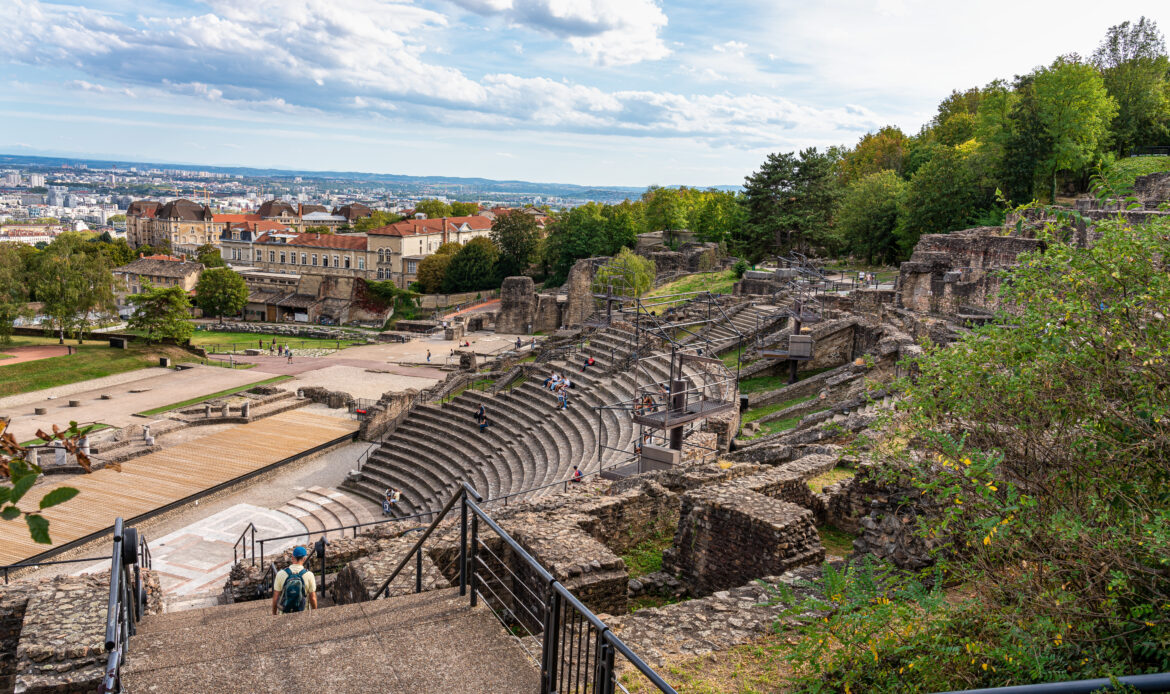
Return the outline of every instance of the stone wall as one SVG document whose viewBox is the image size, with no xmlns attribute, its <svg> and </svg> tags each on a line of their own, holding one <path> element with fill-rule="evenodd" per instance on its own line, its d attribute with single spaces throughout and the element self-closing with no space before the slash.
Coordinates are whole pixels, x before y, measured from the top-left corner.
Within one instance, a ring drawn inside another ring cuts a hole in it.
<svg viewBox="0 0 1170 694">
<path fill-rule="evenodd" d="M 596 259 L 583 259 L 577 261 L 570 271 L 564 288 L 567 293 L 567 301 L 564 312 L 562 324 L 565 327 L 580 325 L 594 313 L 594 299 L 592 295 L 592 281 L 596 271 Z"/>
<path fill-rule="evenodd" d="M 419 394 L 418 390 L 412 388 L 397 392 L 386 392 L 373 407 L 368 408 L 366 416 L 362 422 L 359 431 L 359 439 L 371 441 L 379 440 L 391 434 L 406 417 L 417 400 Z"/>
<path fill-rule="evenodd" d="M 527 334 L 532 331 L 537 305 L 537 299 L 532 278 L 524 276 L 506 277 L 502 283 L 499 309 L 496 319 L 496 331 L 511 334 Z"/>
<path fill-rule="evenodd" d="M 278 555 L 266 557 L 263 564 L 238 562 L 233 566 L 223 591 L 229 602 L 244 602 L 260 599 L 261 595 L 269 589 L 265 577 L 265 571 L 269 563 L 275 564 L 278 571 L 291 565 L 293 548 L 289 547 Z M 358 559 L 385 550 L 388 540 L 372 535 L 360 535 L 356 537 L 332 539 L 326 547 L 326 574 L 336 574 Z M 320 562 L 311 550 L 307 566 L 321 580 Z M 311 549 L 314 538 L 307 546 Z"/>
<path fill-rule="evenodd" d="M 702 488 L 683 495 L 678 531 L 672 548 L 664 553 L 664 568 L 677 573 L 691 595 L 699 596 L 741 585 L 760 576 L 775 575 L 796 567 L 822 561 L 825 553 L 815 530 L 813 511 L 736 486 L 728 484 Z"/>
<path fill-rule="evenodd" d="M 684 243 L 678 251 L 663 250 L 649 250 L 639 253 L 654 262 L 657 276 L 662 277 L 688 273 L 712 271 L 718 268 L 718 245 L 711 243 Z"/>
<path fill-rule="evenodd" d="M 531 323 L 533 332 L 554 332 L 562 326 L 562 311 L 564 304 L 558 301 L 557 295 L 553 293 L 542 293 L 536 296 L 536 306 Z"/>
<path fill-rule="evenodd" d="M 870 513 L 857 520 L 862 534 L 854 540 L 853 547 L 855 556 L 869 554 L 878 559 L 886 559 L 903 569 L 921 569 L 934 564 L 933 552 L 949 541 L 949 537 L 941 535 L 931 538 L 925 538 L 920 535 L 920 526 L 923 517 L 928 518 L 936 514 L 936 510 L 922 501 L 923 497 L 917 491 L 885 488 L 875 490 L 870 497 Z"/>
<path fill-rule="evenodd" d="M 910 259 L 901 265 L 896 286 L 896 306 L 918 312 L 945 315 L 955 317 L 992 312 L 1001 307 L 997 294 L 999 286 L 998 270 L 1014 266 L 1019 254 L 1043 248 L 1041 240 L 1005 235 L 1001 227 L 982 227 L 948 234 L 929 234 L 921 237 Z"/>
</svg>

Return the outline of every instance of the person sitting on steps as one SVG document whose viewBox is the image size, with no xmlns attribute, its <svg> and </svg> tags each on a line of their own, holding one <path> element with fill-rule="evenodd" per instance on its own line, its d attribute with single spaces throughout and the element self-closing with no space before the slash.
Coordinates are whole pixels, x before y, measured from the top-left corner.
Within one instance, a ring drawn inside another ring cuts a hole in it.
<svg viewBox="0 0 1170 694">
<path fill-rule="evenodd" d="M 580 483 L 583 479 L 583 475 L 578 466 L 574 464 L 572 476 L 570 481 L 576 483 Z"/>
<path fill-rule="evenodd" d="M 590 355 L 584 362 L 581 368 L 581 372 L 585 372 L 588 367 L 594 366 L 595 362 L 594 358 Z"/>
</svg>

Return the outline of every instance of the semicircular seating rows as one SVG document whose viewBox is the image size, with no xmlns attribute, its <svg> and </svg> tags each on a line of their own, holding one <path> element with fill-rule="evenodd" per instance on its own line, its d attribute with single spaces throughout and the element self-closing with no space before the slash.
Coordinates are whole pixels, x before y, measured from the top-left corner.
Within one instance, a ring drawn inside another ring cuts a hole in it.
<svg viewBox="0 0 1170 694">
<path fill-rule="evenodd" d="M 438 511 L 463 481 L 467 481 L 489 500 L 512 495 L 523 499 L 560 490 L 560 486 L 545 486 L 568 480 L 577 464 L 585 475 L 625 459 L 638 433 L 628 412 L 605 409 L 600 416 L 593 408 L 633 398 L 637 385 L 633 369 L 623 367 L 634 350 L 633 334 L 609 327 L 590 334 L 586 348 L 570 363 L 555 361 L 540 365 L 520 386 L 492 395 L 468 389 L 445 405 L 417 404 L 389 437 L 369 457 L 360 474 L 342 485 L 349 491 L 381 503 L 385 489 L 392 486 L 401 492 L 401 501 L 392 512 L 395 518 Z M 568 409 L 559 409 L 556 396 L 542 385 L 553 371 L 566 374 L 573 382 Z M 661 382 L 669 378 L 669 355 L 641 360 L 645 371 Z M 474 417 L 481 403 L 485 406 L 491 424 L 481 433 Z M 583 373 L 580 369 L 585 356 L 592 356 L 597 363 Z M 599 456 L 599 440 L 606 447 Z"/>
</svg>

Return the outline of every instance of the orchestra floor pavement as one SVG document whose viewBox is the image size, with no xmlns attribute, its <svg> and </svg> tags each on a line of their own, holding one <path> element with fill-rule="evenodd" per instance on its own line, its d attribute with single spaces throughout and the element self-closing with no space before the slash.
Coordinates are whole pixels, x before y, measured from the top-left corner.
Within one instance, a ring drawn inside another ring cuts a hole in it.
<svg viewBox="0 0 1170 694">
<path fill-rule="evenodd" d="M 355 421 L 294 410 L 180 444 L 124 463 L 121 472 L 105 469 L 86 475 L 70 476 L 67 480 L 48 478 L 32 488 L 19 503 L 25 511 L 35 511 L 41 498 L 55 487 L 70 486 L 79 489 L 81 493 L 64 504 L 46 510 L 44 514 L 50 521 L 49 532 L 55 544 L 45 545 L 33 543 L 24 522 L 0 523 L 0 564 L 14 563 L 110 528 L 118 515 L 128 520 L 198 494 L 212 487 L 244 476 L 316 447 L 352 434 L 359 427 Z"/>
</svg>

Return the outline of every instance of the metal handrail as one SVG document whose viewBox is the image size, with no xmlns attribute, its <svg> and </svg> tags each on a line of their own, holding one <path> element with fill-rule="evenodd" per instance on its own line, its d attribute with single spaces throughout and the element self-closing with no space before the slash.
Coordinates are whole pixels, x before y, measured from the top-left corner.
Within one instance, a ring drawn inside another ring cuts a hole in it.
<svg viewBox="0 0 1170 694">
<path fill-rule="evenodd" d="M 237 550 L 242 551 L 242 556 L 244 560 L 248 560 L 248 555 L 249 543 L 251 546 L 251 552 L 253 559 L 255 558 L 256 528 L 253 522 L 249 522 L 233 546 L 233 563 L 238 563 L 239 559 L 237 555 Z M 250 539 L 250 543 L 245 540 Z M 250 532 L 250 538 L 247 537 Z"/>
<path fill-rule="evenodd" d="M 1109 678 L 1010 686 L 995 688 L 986 688 L 943 692 L 938 694 L 1087 694 L 1104 691 L 1115 691 Z M 1163 692 L 1170 691 L 1170 673 L 1151 674 L 1116 677 L 1117 682 L 1140 692 Z"/>
<path fill-rule="evenodd" d="M 475 608 L 481 596 L 477 567 L 481 567 L 492 577 L 499 578 L 479 556 L 479 526 L 481 522 L 501 539 L 511 553 L 526 564 L 540 585 L 535 587 L 522 584 L 530 596 L 541 601 L 539 608 L 544 614 L 542 627 L 543 633 L 540 662 L 542 694 L 566 691 L 558 685 L 564 680 L 564 672 L 558 679 L 558 672 L 565 655 L 563 647 L 565 624 L 568 624 L 568 640 L 571 645 L 575 630 L 579 643 L 582 623 L 596 633 L 596 652 L 590 653 L 577 649 L 576 656 L 587 669 L 592 659 L 592 672 L 581 673 L 582 664 L 577 662 L 577 674 L 571 687 L 579 691 L 580 676 L 584 674 L 585 691 L 612 693 L 618 685 L 614 663 L 614 653 L 620 654 L 662 694 L 677 694 L 674 689 L 619 638 L 590 610 L 481 508 L 482 496 L 464 481 L 420 538 L 403 557 L 393 571 L 374 593 L 375 597 L 389 597 L 389 586 L 413 558 L 416 568 L 415 593 L 422 593 L 422 556 L 424 543 L 455 506 L 460 501 L 459 591 L 461 596 L 469 596 L 471 606 Z M 488 597 L 500 597 L 485 583 L 483 587 L 492 595 L 483 595 L 488 608 L 492 609 Z M 564 613 L 566 606 L 576 612 L 579 621 Z M 573 651 L 570 644 L 568 670 L 573 668 Z M 537 616 L 525 607 L 531 618 Z M 492 552 L 484 543 L 484 551 Z"/>
<path fill-rule="evenodd" d="M 144 542 L 135 528 L 124 528 L 123 518 L 117 517 L 114 526 L 109 595 L 107 609 L 104 647 L 109 654 L 100 691 L 107 693 L 121 692 L 120 667 L 125 660 L 129 639 L 136 631 L 136 622 L 141 619 L 145 606 L 145 593 L 143 589 L 141 571 L 143 560 L 150 562 L 149 550 L 143 550 Z"/>
</svg>

